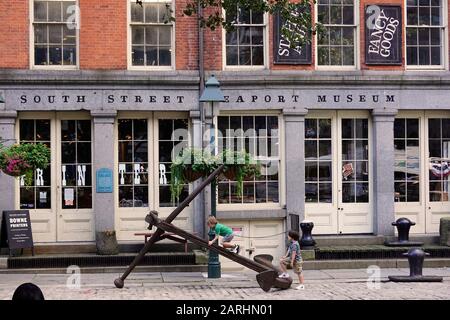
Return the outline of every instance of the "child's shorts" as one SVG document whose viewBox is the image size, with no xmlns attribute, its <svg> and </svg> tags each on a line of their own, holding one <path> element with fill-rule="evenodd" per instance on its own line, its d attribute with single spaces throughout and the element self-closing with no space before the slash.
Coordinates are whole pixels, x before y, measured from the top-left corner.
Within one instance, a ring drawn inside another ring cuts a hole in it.
<svg viewBox="0 0 450 320">
<path fill-rule="evenodd" d="M 299 274 L 301 274 L 302 273 L 302 269 L 303 261 L 294 261 L 293 269 L 294 273 Z M 291 258 L 286 258 L 282 260 L 282 263 L 288 266 L 290 265 Z"/>
<path fill-rule="evenodd" d="M 230 234 L 226 236 L 222 237 L 221 244 L 225 243 L 226 242 L 231 242 L 234 237 L 234 233 Z"/>
</svg>

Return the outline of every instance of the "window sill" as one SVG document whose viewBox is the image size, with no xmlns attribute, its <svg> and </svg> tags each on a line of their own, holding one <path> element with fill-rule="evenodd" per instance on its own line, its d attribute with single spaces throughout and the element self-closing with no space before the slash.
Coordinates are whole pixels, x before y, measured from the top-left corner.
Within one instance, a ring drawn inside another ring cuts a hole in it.
<svg viewBox="0 0 450 320">
<path fill-rule="evenodd" d="M 282 219 L 286 218 L 287 214 L 285 209 L 280 208 L 272 210 L 268 210 L 267 208 L 258 210 L 253 207 L 251 210 L 242 209 L 242 206 L 239 206 L 240 210 L 238 211 L 233 211 L 217 210 L 217 217 L 220 221 L 220 219 L 234 220 L 267 219 Z"/>
</svg>

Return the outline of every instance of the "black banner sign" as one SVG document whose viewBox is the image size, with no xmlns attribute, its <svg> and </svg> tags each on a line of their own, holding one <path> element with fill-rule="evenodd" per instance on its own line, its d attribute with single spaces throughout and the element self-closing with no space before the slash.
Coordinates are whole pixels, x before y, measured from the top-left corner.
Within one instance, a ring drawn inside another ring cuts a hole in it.
<svg viewBox="0 0 450 320">
<path fill-rule="evenodd" d="M 296 45 L 295 48 L 291 48 L 291 44 L 282 34 L 281 30 L 283 25 L 284 25 L 290 29 L 298 32 L 302 35 L 311 39 L 309 32 L 303 30 L 302 28 L 285 21 L 280 15 L 279 13 L 276 13 L 274 17 L 274 64 L 289 64 L 293 65 L 298 64 L 298 65 L 305 64 L 311 64 L 312 60 L 311 59 L 311 43 L 305 43 L 301 45 Z M 291 14 L 296 14 L 295 12 Z"/>
<path fill-rule="evenodd" d="M 366 27 L 365 37 L 366 43 L 365 47 L 366 53 L 366 64 L 389 65 L 402 65 L 402 12 L 400 6 L 380 5 L 370 5 L 366 7 L 365 21 Z"/>
<path fill-rule="evenodd" d="M 10 250 L 15 249 L 20 249 L 29 248 L 34 249 L 34 243 L 33 242 L 30 215 L 28 210 L 16 210 L 12 211 L 3 211 L 1 230 L 1 247 L 6 247 Z"/>
</svg>

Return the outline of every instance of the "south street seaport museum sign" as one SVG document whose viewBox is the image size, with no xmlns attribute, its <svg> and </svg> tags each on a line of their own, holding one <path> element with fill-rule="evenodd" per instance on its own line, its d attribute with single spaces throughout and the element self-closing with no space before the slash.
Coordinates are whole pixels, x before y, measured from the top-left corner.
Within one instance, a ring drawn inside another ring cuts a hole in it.
<svg viewBox="0 0 450 320">
<path fill-rule="evenodd" d="M 109 90 L 99 94 L 91 90 L 82 90 L 69 93 L 63 90 L 38 90 L 30 90 L 29 94 L 21 90 L 6 91 L 7 109 L 15 109 L 19 111 L 33 111 L 60 110 L 64 111 L 87 110 L 132 110 L 149 111 L 153 110 L 174 111 L 188 111 L 198 109 L 198 97 L 191 94 L 185 95 L 181 92 L 174 93 L 158 91 L 154 93 L 142 90 L 128 90 L 124 91 L 118 90 L 113 93 Z M 393 90 L 362 90 L 344 89 L 340 90 L 330 89 L 317 90 L 313 89 L 278 89 L 268 90 L 256 89 L 252 90 L 244 89 L 233 90 L 225 88 L 224 93 L 225 100 L 220 107 L 224 109 L 244 108 L 257 109 L 268 108 L 279 109 L 296 107 L 305 108 L 340 108 L 344 107 L 355 108 L 372 108 L 376 106 L 389 106 L 394 107 L 401 100 L 398 96 L 404 92 Z M 410 97 L 416 96 L 415 102 L 420 104 L 420 95 L 414 94 L 406 94 Z"/>
</svg>

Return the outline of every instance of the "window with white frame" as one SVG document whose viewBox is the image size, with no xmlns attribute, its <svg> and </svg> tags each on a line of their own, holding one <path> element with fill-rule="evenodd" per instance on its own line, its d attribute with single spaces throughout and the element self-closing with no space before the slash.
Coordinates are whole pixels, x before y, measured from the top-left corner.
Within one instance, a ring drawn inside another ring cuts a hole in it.
<svg viewBox="0 0 450 320">
<path fill-rule="evenodd" d="M 75 16 L 76 12 L 76 1 L 39 1 L 35 0 L 33 4 L 33 15 L 32 19 L 33 23 L 34 47 L 34 66 L 77 66 L 77 26 Z"/>
<path fill-rule="evenodd" d="M 131 66 L 136 67 L 171 67 L 173 62 L 173 35 L 173 24 L 170 19 L 171 13 L 171 1 L 151 1 L 142 2 L 142 5 L 138 4 L 133 0 L 131 3 L 131 17 L 130 21 L 131 35 Z"/>
<path fill-rule="evenodd" d="M 259 177 L 245 178 L 242 184 L 242 197 L 238 191 L 238 182 L 227 180 L 220 181 L 218 185 L 218 203 L 223 204 L 257 204 L 280 203 L 279 174 L 280 163 L 279 148 L 279 131 L 278 116 L 263 115 L 249 116 L 222 116 L 218 117 L 218 136 L 217 143 L 219 152 L 222 152 L 224 148 L 237 151 L 244 150 L 254 156 L 255 159 L 259 160 L 262 166 L 262 173 Z"/>
<path fill-rule="evenodd" d="M 443 0 L 407 0 L 406 43 L 407 66 L 425 66 L 444 67 L 444 50 L 445 28 L 444 9 Z"/>
<path fill-rule="evenodd" d="M 233 12 L 226 12 L 226 21 L 233 21 L 234 30 L 226 33 L 226 66 L 264 66 L 265 62 L 265 55 L 264 51 L 265 39 L 264 35 L 266 28 L 264 13 L 238 7 Z"/>
<path fill-rule="evenodd" d="M 356 50 L 355 43 L 357 28 L 355 14 L 356 0 L 318 0 L 318 22 L 322 24 L 325 28 L 324 32 L 320 33 L 317 40 L 317 62 L 318 66 L 342 66 L 340 67 L 356 66 Z"/>
</svg>

